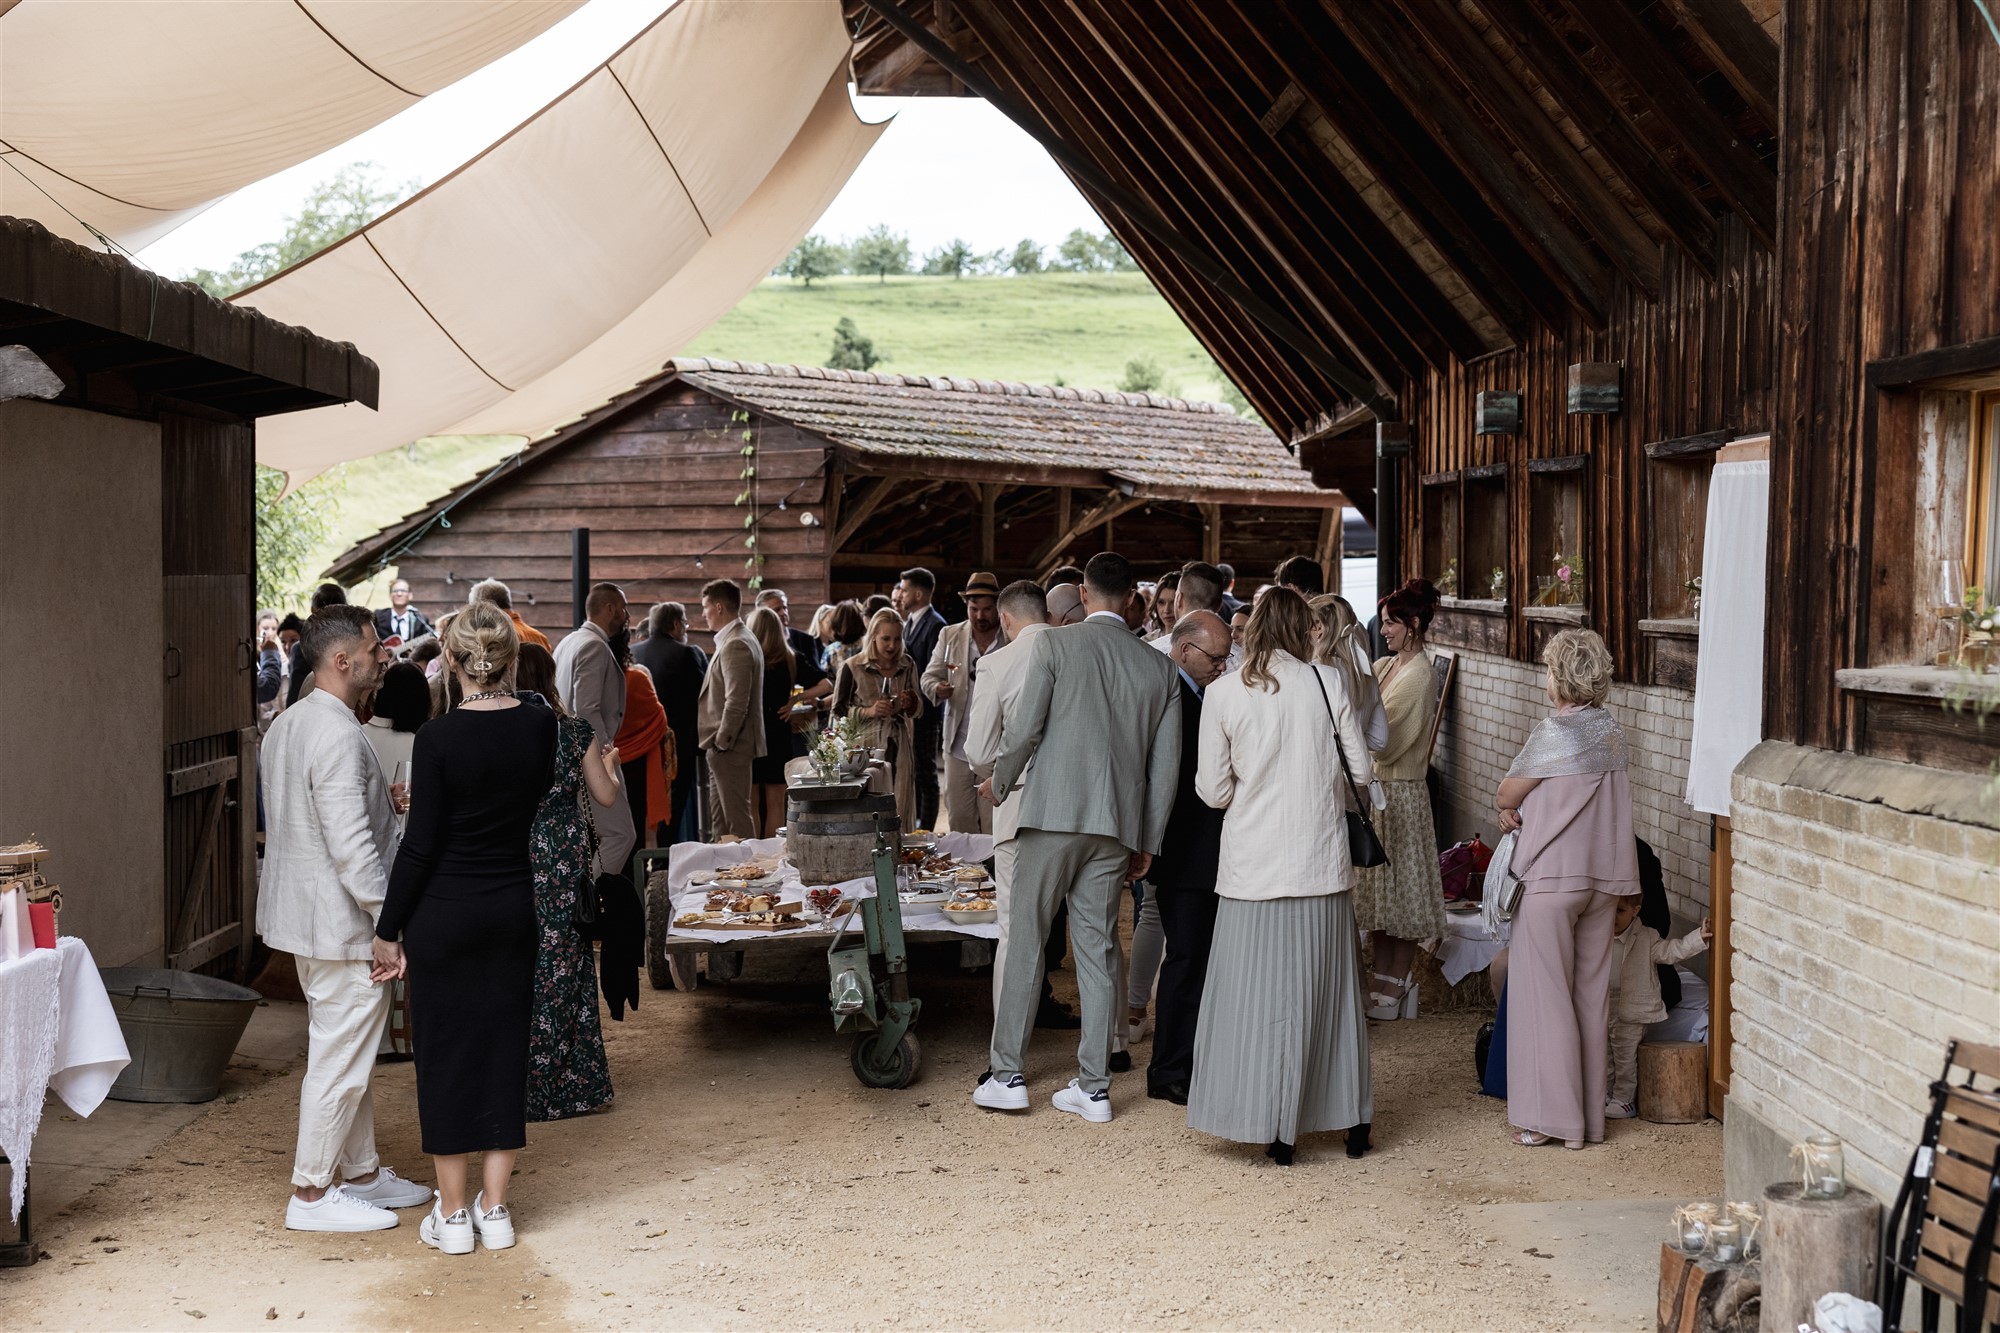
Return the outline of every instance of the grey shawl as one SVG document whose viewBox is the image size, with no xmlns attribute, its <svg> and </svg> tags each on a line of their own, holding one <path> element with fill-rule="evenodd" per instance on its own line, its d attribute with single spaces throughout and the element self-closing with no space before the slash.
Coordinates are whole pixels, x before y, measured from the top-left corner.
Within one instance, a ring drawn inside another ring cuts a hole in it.
<svg viewBox="0 0 2000 1333">
<path fill-rule="evenodd" d="M 1608 711 L 1597 705 L 1555 713 L 1544 719 L 1532 732 L 1510 768 L 1507 776 L 1539 779 L 1621 771 L 1627 768 L 1627 741 L 1621 726 Z"/>
</svg>

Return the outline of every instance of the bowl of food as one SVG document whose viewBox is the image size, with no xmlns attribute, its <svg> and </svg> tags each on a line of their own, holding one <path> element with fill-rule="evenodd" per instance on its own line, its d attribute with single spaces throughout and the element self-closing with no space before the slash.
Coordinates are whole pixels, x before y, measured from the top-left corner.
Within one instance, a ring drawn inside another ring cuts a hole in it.
<svg viewBox="0 0 2000 1333">
<path fill-rule="evenodd" d="M 960 924 L 987 924 L 997 921 L 997 903 L 993 898 L 984 896 L 954 898 L 944 904 L 941 910 L 948 921 Z"/>
</svg>

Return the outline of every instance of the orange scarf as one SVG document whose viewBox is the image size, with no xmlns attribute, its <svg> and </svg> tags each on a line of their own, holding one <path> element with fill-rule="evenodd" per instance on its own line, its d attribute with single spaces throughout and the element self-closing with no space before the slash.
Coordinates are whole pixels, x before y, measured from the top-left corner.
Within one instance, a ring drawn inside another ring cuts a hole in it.
<svg viewBox="0 0 2000 1333">
<path fill-rule="evenodd" d="M 647 817 L 650 822 L 664 823 L 671 808 L 670 783 L 677 774 L 677 756 L 674 737 L 649 673 L 639 666 L 626 667 L 626 713 L 614 742 L 623 762 L 645 758 Z"/>
</svg>

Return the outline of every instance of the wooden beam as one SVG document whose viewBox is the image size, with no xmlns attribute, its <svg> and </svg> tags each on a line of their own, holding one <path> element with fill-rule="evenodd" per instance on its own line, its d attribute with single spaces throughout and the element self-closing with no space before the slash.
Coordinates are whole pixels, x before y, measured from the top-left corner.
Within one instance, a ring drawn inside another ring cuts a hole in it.
<svg viewBox="0 0 2000 1333">
<path fill-rule="evenodd" d="M 894 485 L 894 479 L 887 477 L 875 478 L 865 494 L 856 499 L 850 497 L 843 505 L 845 511 L 829 545 L 829 553 L 837 551 L 847 543 L 888 496 Z"/>
<path fill-rule="evenodd" d="M 1125 495 L 1122 491 L 1112 490 L 1106 493 L 1079 518 L 1072 523 L 1060 523 L 1056 532 L 1036 550 L 1026 563 L 1030 566 L 1039 569 L 1085 533 L 1145 503 L 1143 499 Z"/>
<path fill-rule="evenodd" d="M 1279 137 L 1292 113 L 1263 128 L 1273 104 L 1262 90 L 1244 85 L 1244 69 L 1213 43 L 1194 40 L 1179 26 L 1191 17 L 1173 8 L 1139 10 L 1133 0 L 1099 0 L 1113 19 L 1099 30 L 1133 43 L 1142 68 L 1165 68 L 1169 77 L 1152 79 L 1170 123 L 1186 133 L 1200 133 L 1207 142 L 1207 160 L 1234 173 L 1265 213 L 1296 218 L 1298 226 L 1313 226 L 1312 238 L 1345 268 L 1360 294 L 1375 303 L 1430 355 L 1438 348 L 1463 359 L 1485 351 L 1484 342 L 1324 154 L 1287 151 L 1294 136 Z M 1282 101 L 1289 95 L 1293 112 L 1304 103 L 1304 93 L 1287 80 L 1275 95 Z"/>
<path fill-rule="evenodd" d="M 1606 185 L 1451 0 L 1396 0 L 1413 33 L 1419 33 L 1436 54 L 1438 64 L 1456 74 L 1471 95 L 1596 240 L 1615 265 L 1650 298 L 1658 298 L 1662 261 L 1658 246 Z"/>
<path fill-rule="evenodd" d="M 1313 4 L 1296 10 L 1312 24 L 1329 17 L 1392 90 L 1405 109 L 1442 148 L 1523 246 L 1539 257 L 1552 280 L 1597 329 L 1604 327 L 1610 301 L 1608 273 L 1501 144 L 1488 132 L 1469 104 L 1428 69 L 1428 62 L 1409 49 L 1397 25 L 1384 24 L 1377 15 L 1325 9 Z"/>
<path fill-rule="evenodd" d="M 1070 526 L 1072 514 L 1073 492 L 1072 487 L 1065 486 L 1057 488 L 1056 511 L 1056 532 L 1066 531 Z"/>
<path fill-rule="evenodd" d="M 1335 553 L 1340 537 L 1342 510 L 1337 507 L 1330 507 L 1322 511 L 1319 531 L 1315 549 L 1315 558 L 1327 576 L 1328 586 L 1337 590 L 1338 572 L 1335 562 Z"/>
<path fill-rule="evenodd" d="M 980 514 L 979 563 L 981 569 L 991 571 L 995 562 L 995 524 L 997 501 L 1003 488 L 997 484 L 986 484 L 979 487 Z"/>
<path fill-rule="evenodd" d="M 1768 248 L 1776 244 L 1777 177 L 1706 102 L 1682 68 L 1644 22 L 1622 3 L 1605 4 L 1598 0 L 1557 0 L 1582 32 L 1595 44 L 1598 56 L 1620 72 L 1635 94 L 1649 106 L 1663 132 L 1677 139 L 1692 160 Z"/>
<path fill-rule="evenodd" d="M 1381 118 L 1379 108 L 1394 103 L 1394 95 L 1333 24 L 1312 19 L 1314 6 L 1256 6 L 1248 0 L 1229 0 L 1228 6 L 1198 6 L 1197 11 L 1225 40 L 1245 44 L 1254 38 L 1303 91 L 1393 197 L 1406 217 L 1477 292 L 1511 294 L 1511 299 L 1481 296 L 1517 341 L 1526 334 L 1530 313 L 1552 328 L 1564 328 L 1570 309 L 1541 263 L 1478 207 L 1472 184 L 1434 141 Z"/>
<path fill-rule="evenodd" d="M 1775 133 L 1780 126 L 1778 102 L 1781 74 L 1777 45 L 1740 0 L 1667 0 L 1682 26 L 1769 130 Z"/>
<path fill-rule="evenodd" d="M 1662 164 L 1659 155 L 1529 0 L 1478 0 L 1479 9 L 1575 124 L 1587 134 L 1594 148 L 1705 272 L 1715 275 L 1715 224 L 1707 208 L 1681 178 Z"/>
<path fill-rule="evenodd" d="M 1203 504 L 1198 507 L 1203 519 L 1202 542 L 1202 558 L 1205 563 L 1216 564 L 1221 561 L 1222 521 L 1222 506 L 1218 504 Z"/>
<path fill-rule="evenodd" d="M 1234 238 L 1217 185 L 1195 169 L 1196 155 L 1166 140 L 1157 118 L 1139 115 L 1123 100 L 1130 82 L 1092 63 L 1087 56 L 1104 57 L 1094 38 L 1075 27 L 1068 12 L 1041 8 L 1030 0 L 1013 0 L 1004 11 L 990 0 L 966 0 L 966 8 L 984 42 L 1018 71 L 1023 89 L 1059 130 L 1058 137 L 1082 149 L 1098 167 L 1151 204 L 1176 228 L 1205 246 L 1232 277 L 1324 341 L 1326 335 L 1379 386 L 1389 386 L 1424 367 L 1424 358 L 1399 330 L 1367 319 L 1333 282 L 1305 276 L 1297 267 L 1293 247 L 1276 245 L 1267 237 Z"/>
</svg>

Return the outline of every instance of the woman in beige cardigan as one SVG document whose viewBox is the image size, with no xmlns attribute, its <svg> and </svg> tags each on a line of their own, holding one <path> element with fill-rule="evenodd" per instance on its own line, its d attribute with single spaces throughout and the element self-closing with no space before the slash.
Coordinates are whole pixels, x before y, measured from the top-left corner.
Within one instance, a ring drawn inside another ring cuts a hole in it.
<svg viewBox="0 0 2000 1333">
<path fill-rule="evenodd" d="M 1368 1017 L 1390 1021 L 1403 1015 L 1417 941 L 1443 934 L 1445 922 L 1437 843 L 1426 782 L 1432 726 L 1438 705 L 1436 676 L 1424 649 L 1426 632 L 1438 605 L 1438 594 L 1428 580 L 1412 580 L 1380 602 L 1382 634 L 1393 655 L 1376 660 L 1374 672 L 1388 720 L 1389 740 L 1373 757 L 1375 774 L 1387 803 L 1373 817 L 1389 863 L 1361 870 L 1355 893 L 1355 913 L 1359 927 L 1373 933 L 1375 974 L 1370 985 Z"/>
<path fill-rule="evenodd" d="M 867 637 L 862 649 L 841 663 L 837 673 L 831 712 L 838 718 L 857 713 L 864 721 L 860 743 L 887 752 L 894 780 L 898 815 L 906 832 L 914 830 L 916 814 L 914 721 L 921 707 L 916 666 L 903 649 L 903 621 L 893 610 L 879 610 L 869 622 Z"/>
</svg>

